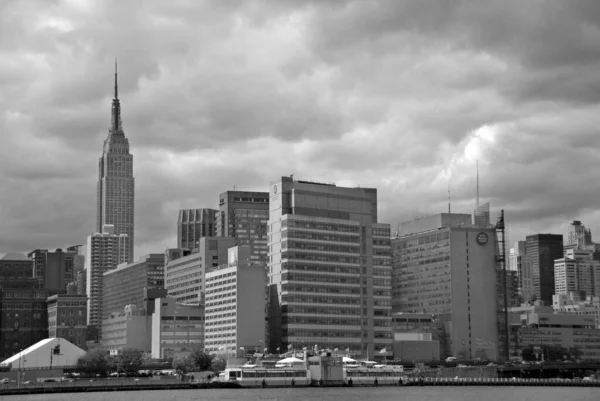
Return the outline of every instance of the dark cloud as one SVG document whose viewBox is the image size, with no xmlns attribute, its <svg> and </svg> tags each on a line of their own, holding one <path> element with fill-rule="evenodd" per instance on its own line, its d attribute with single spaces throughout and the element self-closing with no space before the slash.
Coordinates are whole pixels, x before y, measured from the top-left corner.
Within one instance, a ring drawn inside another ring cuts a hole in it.
<svg viewBox="0 0 600 401">
<path fill-rule="evenodd" d="M 399 1 L 321 1 L 133 2 L 68 1 L 7 3 L 0 14 L 0 212 L 0 253 L 80 243 L 94 230 L 97 163 L 110 121 L 114 57 L 119 58 L 119 87 L 125 131 L 131 143 L 136 181 L 136 238 L 138 255 L 173 245 L 178 208 L 216 207 L 218 194 L 231 188 L 266 191 L 268 182 L 282 175 L 379 188 L 380 221 L 396 224 L 413 216 L 447 210 L 447 189 L 451 186 L 453 211 L 470 213 L 475 204 L 475 160 L 480 159 L 482 201 L 491 201 L 494 212 L 505 209 L 514 239 L 535 231 L 561 230 L 577 216 L 595 231 L 600 224 L 594 201 L 600 194 L 594 184 L 598 171 L 600 74 L 600 4 L 596 1 Z"/>
</svg>

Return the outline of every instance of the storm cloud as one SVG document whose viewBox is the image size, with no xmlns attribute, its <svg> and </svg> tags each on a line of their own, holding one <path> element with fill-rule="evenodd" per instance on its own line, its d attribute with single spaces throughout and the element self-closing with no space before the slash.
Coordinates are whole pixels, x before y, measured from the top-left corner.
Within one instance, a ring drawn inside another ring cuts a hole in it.
<svg viewBox="0 0 600 401">
<path fill-rule="evenodd" d="M 512 241 L 537 232 L 565 233 L 569 220 L 580 219 L 595 233 L 600 227 L 600 214 L 596 205 L 600 190 L 595 181 L 600 169 L 600 3 L 596 1 L 399 1 L 143 1 L 1 1 L 0 5 L 0 254 L 83 243 L 95 227 L 97 165 L 110 122 L 114 58 L 119 60 L 119 88 L 125 132 L 130 142 L 136 181 L 136 256 L 175 245 L 175 224 L 178 208 L 216 207 L 218 194 L 229 189 L 266 190 L 269 182 L 284 174 L 319 181 L 379 188 L 380 221 L 395 225 L 415 216 L 445 211 L 450 186 L 453 212 L 470 213 L 475 205 L 475 163 L 479 159 L 481 200 L 491 202 L 493 215 L 504 208 Z"/>
</svg>

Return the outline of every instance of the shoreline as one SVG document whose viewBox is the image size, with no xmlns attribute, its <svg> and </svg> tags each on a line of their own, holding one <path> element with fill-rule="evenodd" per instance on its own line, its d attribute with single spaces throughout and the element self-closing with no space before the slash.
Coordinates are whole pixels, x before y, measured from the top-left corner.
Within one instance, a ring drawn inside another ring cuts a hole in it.
<svg viewBox="0 0 600 401">
<path fill-rule="evenodd" d="M 191 390 L 214 389 L 236 389 L 249 388 L 260 389 L 262 386 L 242 386 L 236 382 L 228 382 L 198 383 L 194 382 L 178 383 L 134 383 L 114 383 L 73 385 L 72 383 L 47 385 L 30 385 L 23 387 L 0 388 L 0 396 L 9 395 L 34 394 L 98 392 L 133 391 L 166 390 Z M 324 387 L 384 387 L 427 386 L 516 386 L 539 387 L 545 386 L 554 387 L 600 387 L 600 381 L 567 381 L 559 379 L 533 379 L 473 378 L 468 379 L 444 378 L 426 378 L 422 380 L 415 378 L 410 378 L 400 383 L 371 383 L 333 384 L 329 385 L 325 384 Z M 290 385 L 283 386 L 267 385 L 267 388 L 294 388 Z M 320 387 L 316 384 L 312 386 L 294 386 L 298 388 L 313 387 Z"/>
</svg>

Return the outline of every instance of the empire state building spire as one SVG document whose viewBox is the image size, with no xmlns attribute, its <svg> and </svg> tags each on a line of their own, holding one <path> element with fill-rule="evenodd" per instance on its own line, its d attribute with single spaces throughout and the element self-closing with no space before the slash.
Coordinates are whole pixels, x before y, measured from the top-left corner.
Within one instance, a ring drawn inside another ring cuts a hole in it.
<svg viewBox="0 0 600 401">
<path fill-rule="evenodd" d="M 133 262 L 134 234 L 134 200 L 135 182 L 133 174 L 133 157 L 129 149 L 129 142 L 122 127 L 120 103 L 118 96 L 118 77 L 117 64 L 115 59 L 114 84 L 114 98 L 112 99 L 111 122 L 98 166 L 97 205 L 97 233 L 103 233 L 105 225 L 112 225 L 114 229 L 114 234 L 126 237 L 124 245 L 120 251 L 119 262 Z"/>
<path fill-rule="evenodd" d="M 117 62 L 115 58 L 114 89 L 114 96 L 112 104 L 111 132 L 114 134 L 122 132 L 122 125 L 120 109 L 120 102 L 118 98 L 118 77 Z"/>
</svg>

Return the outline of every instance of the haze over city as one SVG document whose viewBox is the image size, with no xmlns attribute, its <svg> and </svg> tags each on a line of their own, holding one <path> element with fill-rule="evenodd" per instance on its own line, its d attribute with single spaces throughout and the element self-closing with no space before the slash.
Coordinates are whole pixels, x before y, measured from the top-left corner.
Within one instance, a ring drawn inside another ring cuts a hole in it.
<svg viewBox="0 0 600 401">
<path fill-rule="evenodd" d="M 119 62 L 119 87 L 123 124 L 134 159 L 136 186 L 136 256 L 174 246 L 177 211 L 184 208 L 216 208 L 219 193 L 229 189 L 267 191 L 269 182 L 290 173 L 297 178 L 378 189 L 379 221 L 396 225 L 415 216 L 447 211 L 449 184 L 453 212 L 471 213 L 475 205 L 475 163 L 479 160 L 481 202 L 490 202 L 493 218 L 504 208 L 511 242 L 537 232 L 564 233 L 570 220 L 579 219 L 595 234 L 600 227 L 600 215 L 594 202 L 600 195 L 595 179 L 599 170 L 600 82 L 600 3 L 596 1 L 540 2 L 336 1 L 121 2 L 72 0 L 49 2 L 4 1 L 0 15 L 0 206 L 0 254 L 83 243 L 95 229 L 98 160 L 109 129 L 115 57 Z"/>
</svg>

